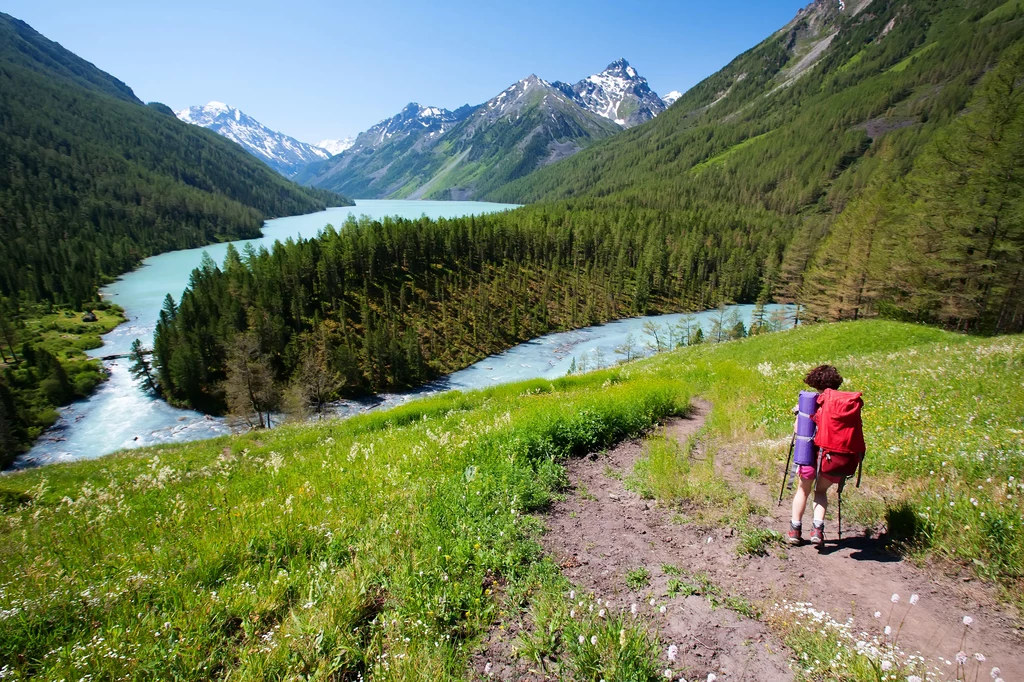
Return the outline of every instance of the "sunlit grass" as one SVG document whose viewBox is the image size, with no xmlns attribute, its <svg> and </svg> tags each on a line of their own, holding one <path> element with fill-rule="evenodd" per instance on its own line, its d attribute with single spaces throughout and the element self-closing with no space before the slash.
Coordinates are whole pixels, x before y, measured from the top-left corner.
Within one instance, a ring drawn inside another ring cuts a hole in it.
<svg viewBox="0 0 1024 682">
<path fill-rule="evenodd" d="M 713 475 L 717 444 L 755 443 L 739 469 L 772 479 L 781 468 L 793 403 L 805 370 L 826 360 L 837 365 L 852 389 L 865 391 L 868 456 L 863 490 L 846 494 L 852 509 L 902 528 L 901 543 L 917 556 L 944 556 L 1006 586 L 1020 584 L 1022 559 L 1019 500 L 1024 449 L 1024 339 L 971 339 L 916 325 L 862 322 L 797 330 L 713 346 L 699 346 L 610 370 L 550 382 L 538 380 L 472 393 L 439 396 L 345 421 L 296 426 L 185 445 L 154 447 L 86 462 L 51 466 L 0 478 L 0 668 L 6 677 L 83 678 L 309 678 L 461 679 L 480 636 L 504 609 L 531 609 L 544 600 L 565 600 L 566 585 L 535 541 L 541 524 L 534 516 L 566 487 L 564 459 L 640 434 L 664 417 L 685 411 L 691 395 L 702 395 L 715 405 L 704 431 L 693 442 L 678 444 L 650 431 L 642 464 L 626 479 L 660 501 L 712 522 L 737 524 L 751 512 L 749 501 Z M 582 626 L 560 620 L 549 634 L 567 671 L 655 670 L 641 660 L 657 641 L 605 619 Z M 621 630 L 627 630 L 628 662 L 613 649 Z M 578 636 L 598 637 L 600 651 L 582 648 Z"/>
</svg>

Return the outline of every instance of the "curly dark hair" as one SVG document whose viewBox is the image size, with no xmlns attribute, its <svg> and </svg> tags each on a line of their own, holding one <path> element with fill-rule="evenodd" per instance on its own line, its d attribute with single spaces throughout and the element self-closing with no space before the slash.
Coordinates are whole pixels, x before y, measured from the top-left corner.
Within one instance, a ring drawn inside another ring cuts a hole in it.
<svg viewBox="0 0 1024 682">
<path fill-rule="evenodd" d="M 837 391 L 843 383 L 843 379 L 836 368 L 830 365 L 821 365 L 812 369 L 805 377 L 804 382 L 811 387 L 819 391 L 823 391 L 829 388 Z"/>
</svg>

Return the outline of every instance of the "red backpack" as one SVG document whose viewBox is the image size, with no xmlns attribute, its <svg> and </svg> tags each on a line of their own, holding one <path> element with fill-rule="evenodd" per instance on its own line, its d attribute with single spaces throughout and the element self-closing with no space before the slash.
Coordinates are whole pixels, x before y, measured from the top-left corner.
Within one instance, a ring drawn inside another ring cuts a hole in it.
<svg viewBox="0 0 1024 682">
<path fill-rule="evenodd" d="M 817 397 L 818 409 L 812 417 L 817 427 L 814 443 L 820 448 L 819 463 L 820 473 L 846 477 L 855 475 L 866 450 L 861 415 L 863 405 L 862 392 L 847 392 L 827 389 Z"/>
</svg>

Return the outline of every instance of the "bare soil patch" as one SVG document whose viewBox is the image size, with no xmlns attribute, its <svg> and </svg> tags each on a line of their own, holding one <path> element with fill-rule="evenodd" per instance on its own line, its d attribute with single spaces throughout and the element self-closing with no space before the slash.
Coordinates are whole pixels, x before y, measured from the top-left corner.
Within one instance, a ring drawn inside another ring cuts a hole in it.
<svg viewBox="0 0 1024 682">
<path fill-rule="evenodd" d="M 680 647 L 677 661 L 671 664 L 677 675 L 700 680 L 715 672 L 719 680 L 793 680 L 789 652 L 765 623 L 742 614 L 744 602 L 768 609 L 781 602 L 809 602 L 841 623 L 852 617 L 856 632 L 880 633 L 891 611 L 901 618 L 913 593 L 921 600 L 911 609 L 900 634 L 899 647 L 909 653 L 919 653 L 952 680 L 957 666 L 945 664 L 960 650 L 963 615 L 974 617 L 965 648 L 969 656 L 977 650 L 987 656 L 982 675 L 992 666 L 1000 666 L 1004 680 L 1024 680 L 1024 644 L 1016 614 L 998 603 L 987 587 L 936 570 L 919 568 L 889 552 L 875 530 L 844 524 L 843 541 L 837 541 L 835 521 L 828 523 L 825 548 L 819 550 L 810 545 L 774 549 L 766 557 L 741 556 L 737 550 L 741 535 L 733 528 L 704 528 L 692 523 L 680 523 L 677 511 L 641 497 L 623 486 L 645 446 L 637 439 L 568 463 L 572 492 L 544 517 L 549 529 L 541 543 L 575 585 L 623 608 L 633 603 L 657 626 L 663 643 Z M 481 678 L 490 662 L 488 678 L 524 682 L 556 679 L 549 671 L 515 657 L 514 642 L 519 631 L 532 625 L 513 615 L 494 627 L 471 666 Z M 769 512 L 755 524 L 783 532 L 788 528 L 790 491 L 781 506 L 776 506 L 778 490 L 746 478 L 734 463 L 743 446 L 733 445 L 715 453 L 716 468 L 731 485 Z M 666 434 L 682 443 L 700 430 L 711 405 L 695 401 L 692 415 L 666 423 Z M 704 574 L 720 591 L 716 596 L 668 594 L 671 579 L 692 583 L 692 576 Z M 643 568 L 651 575 L 649 585 L 635 590 L 626 585 L 628 573 Z M 677 576 L 663 567 L 680 568 L 684 575 Z M 900 594 L 901 602 L 894 608 L 891 595 Z M 834 514 L 835 494 L 830 497 L 830 516 Z"/>
<path fill-rule="evenodd" d="M 955 677 L 956 664 L 946 665 L 960 649 L 964 628 L 961 620 L 966 614 L 974 618 L 963 647 L 969 656 L 978 651 L 986 656 L 981 675 L 987 676 L 991 666 L 1000 666 L 1004 680 L 1024 680 L 1024 642 L 1018 617 L 1011 608 L 999 603 L 990 589 L 965 574 L 948 575 L 937 567 L 920 568 L 887 550 L 887 540 L 875 529 L 843 522 L 843 540 L 838 540 L 834 487 L 830 494 L 825 547 L 820 550 L 807 543 L 766 557 L 734 560 L 730 584 L 750 598 L 771 601 L 808 601 L 841 623 L 852 616 L 856 630 L 879 634 L 891 611 L 899 621 L 908 607 L 911 594 L 918 594 L 921 600 L 910 609 L 897 644 L 906 652 L 922 654 L 946 676 Z M 777 503 L 778 489 L 743 477 L 732 455 L 740 446 L 733 446 L 716 456 L 716 468 L 731 485 L 771 511 L 763 524 L 784 533 L 788 528 L 793 494 L 788 489 L 780 507 Z M 804 519 L 805 539 L 810 528 L 810 503 Z M 851 483 L 844 495 L 844 499 L 856 494 Z M 891 597 L 898 594 L 901 602 L 894 607 Z M 778 472 L 780 484 L 783 462 L 779 462 Z M 883 615 L 875 620 L 875 611 Z"/>
</svg>

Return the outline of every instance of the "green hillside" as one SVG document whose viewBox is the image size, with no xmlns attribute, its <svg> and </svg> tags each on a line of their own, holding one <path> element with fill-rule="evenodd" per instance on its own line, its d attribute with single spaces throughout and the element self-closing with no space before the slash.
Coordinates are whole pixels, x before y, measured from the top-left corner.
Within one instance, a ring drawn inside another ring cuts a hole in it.
<svg viewBox="0 0 1024 682">
<path fill-rule="evenodd" d="M 20 21 L 0 13 L 0 217 L 0 467 L 56 419 L 55 407 L 89 394 L 103 377 L 98 361 L 86 361 L 81 351 L 99 345 L 98 332 L 106 324 L 78 325 L 84 308 L 107 309 L 96 300 L 98 286 L 138 265 L 146 256 L 173 249 L 198 247 L 216 241 L 258 236 L 266 218 L 314 211 L 348 201 L 330 192 L 308 189 L 286 181 L 238 147 L 215 134 L 178 121 L 162 104 L 143 105 L 126 85 L 45 38 Z"/>
<path fill-rule="evenodd" d="M 380 129 L 387 121 L 360 135 L 352 149 L 325 161 L 311 165 L 296 177 L 299 182 L 361 198 L 474 199 L 620 131 L 619 125 L 585 110 L 556 88 L 533 75 L 518 82 L 491 100 L 467 113 L 465 118 L 442 127 L 416 125 L 410 132 L 383 133 Z"/>
<path fill-rule="evenodd" d="M 195 247 L 217 240 L 256 236 L 265 218 L 314 211 L 345 200 L 335 195 L 299 187 L 284 180 L 217 135 L 186 125 L 138 101 L 124 84 L 36 33 L 27 25 L 7 15 L 0 15 L 0 115 L 5 123 L 0 131 L 0 233 L 5 248 L 0 252 L 0 295 L 76 305 L 93 299 L 96 285 L 137 265 L 143 257 L 166 250 Z"/>
<path fill-rule="evenodd" d="M 1021 202 L 1022 50 L 1024 15 L 1019 3 L 877 0 L 860 12 L 863 2 L 850 2 L 850 11 L 841 14 L 836 3 L 814 2 L 786 27 L 686 93 L 659 118 L 618 135 L 571 158 L 487 194 L 487 199 L 522 202 L 591 198 L 608 211 L 624 212 L 629 205 L 670 211 L 696 204 L 721 209 L 756 208 L 770 212 L 788 225 L 783 257 L 761 263 L 761 276 L 776 299 L 807 301 L 815 315 L 834 320 L 885 313 L 979 330 L 1024 329 Z M 755 227 L 751 230 L 754 244 L 764 239 Z"/>
<path fill-rule="evenodd" d="M 641 432 L 667 416 L 684 412 L 692 396 L 701 395 L 713 403 L 707 439 L 723 448 L 737 442 L 753 456 L 751 474 L 774 482 L 785 453 L 774 444 L 791 429 L 790 407 L 805 369 L 825 361 L 839 365 L 850 387 L 865 392 L 868 451 L 863 488 L 846 494 L 851 516 L 868 525 L 900 520 L 904 551 L 954 562 L 1017 601 L 1024 568 L 1019 486 L 1024 470 L 1021 414 L 1024 348 L 1020 337 L 972 338 L 917 325 L 866 321 L 810 327 L 733 342 L 689 348 L 578 377 L 509 385 L 469 394 L 451 393 L 341 422 L 294 426 L 180 446 L 162 446 L 9 475 L 0 487 L 4 543 L 0 544 L 0 666 L 11 679 L 40 678 L 283 679 L 297 675 L 320 679 L 466 679 L 469 656 L 488 627 L 510 612 L 539 618 L 537 639 L 517 640 L 551 654 L 564 672 L 587 666 L 611 680 L 610 665 L 634 672 L 627 678 L 654 682 L 665 643 L 650 647 L 644 619 L 619 618 L 629 607 L 619 599 L 610 620 L 568 618 L 565 596 L 570 587 L 538 545 L 540 512 L 564 489 L 566 460 Z M 715 449 L 701 460 L 658 455 L 658 503 L 680 511 L 685 524 L 710 490 L 717 501 L 740 498 L 708 483 Z M 756 528 L 764 513 L 748 502 L 708 508 L 734 527 Z M 607 658 L 587 659 L 573 647 L 577 635 L 615 642 Z"/>
</svg>

